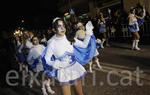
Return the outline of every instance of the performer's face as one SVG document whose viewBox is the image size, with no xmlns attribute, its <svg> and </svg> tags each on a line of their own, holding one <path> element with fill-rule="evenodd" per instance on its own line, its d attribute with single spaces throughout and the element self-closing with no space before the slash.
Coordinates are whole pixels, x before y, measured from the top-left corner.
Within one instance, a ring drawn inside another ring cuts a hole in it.
<svg viewBox="0 0 150 95">
<path fill-rule="evenodd" d="M 39 43 L 39 41 L 37 37 L 34 37 L 33 40 L 33 45 L 38 45 Z"/>
<path fill-rule="evenodd" d="M 29 38 L 29 34 L 26 30 L 23 34 L 23 35 L 25 39 Z"/>
<path fill-rule="evenodd" d="M 135 14 L 136 10 L 135 12 L 135 8 L 133 11 L 133 14 Z"/>
<path fill-rule="evenodd" d="M 80 21 L 77 25 L 77 27 L 81 30 L 85 30 L 85 27 L 84 26 Z"/>
<path fill-rule="evenodd" d="M 58 21 L 57 30 L 57 34 L 62 36 L 65 35 L 66 29 L 64 24 L 62 20 L 60 20 Z"/>
</svg>

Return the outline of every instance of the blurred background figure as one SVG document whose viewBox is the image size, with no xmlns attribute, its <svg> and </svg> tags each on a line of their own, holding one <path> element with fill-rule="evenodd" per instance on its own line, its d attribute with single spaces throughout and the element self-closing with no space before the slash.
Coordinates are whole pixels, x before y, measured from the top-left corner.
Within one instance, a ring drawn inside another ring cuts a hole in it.
<svg viewBox="0 0 150 95">
<path fill-rule="evenodd" d="M 132 7 L 130 10 L 130 13 L 128 17 L 129 21 L 129 30 L 132 34 L 132 40 L 133 38 L 132 46 L 132 50 L 140 50 L 140 48 L 138 46 L 139 41 L 140 37 L 139 32 L 138 34 L 139 30 L 139 25 L 137 21 L 137 16 L 135 14 L 135 8 Z"/>
<path fill-rule="evenodd" d="M 98 19 L 99 32 L 98 30 L 101 41 L 101 48 L 104 48 L 104 43 L 106 40 L 106 22 L 102 12 L 101 11 Z"/>
<path fill-rule="evenodd" d="M 27 58 L 27 61 L 31 70 L 35 73 L 37 73 L 41 76 L 45 73 L 43 72 L 44 70 L 42 62 L 41 57 L 42 54 L 45 49 L 45 46 L 44 46 L 40 44 L 39 45 L 39 41 L 38 37 L 34 36 L 32 39 L 33 46 L 30 50 Z M 42 84 L 41 88 L 43 95 L 48 95 L 48 93 L 50 94 L 54 94 L 55 92 L 51 89 L 50 84 L 50 79 L 48 78 L 44 78 L 44 81 L 42 78 Z M 33 85 L 33 76 L 30 75 L 30 80 L 29 85 L 31 89 Z"/>
<path fill-rule="evenodd" d="M 77 29 L 78 29 L 76 33 L 75 38 L 76 38 L 82 41 L 84 40 L 86 35 L 86 31 L 84 26 L 82 22 L 78 22 L 77 25 Z M 90 61 L 89 66 L 89 71 L 92 72 L 94 71 L 92 71 L 93 61 L 94 61 L 101 70 L 101 66 L 99 60 L 97 56 L 99 55 L 97 48 L 96 51 L 94 58 Z"/>
</svg>

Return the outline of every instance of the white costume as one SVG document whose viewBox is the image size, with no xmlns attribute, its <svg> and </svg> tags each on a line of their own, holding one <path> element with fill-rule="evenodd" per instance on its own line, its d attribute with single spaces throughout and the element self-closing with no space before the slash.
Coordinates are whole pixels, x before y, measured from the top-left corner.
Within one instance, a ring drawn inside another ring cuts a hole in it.
<svg viewBox="0 0 150 95">
<path fill-rule="evenodd" d="M 74 50 L 73 44 L 72 46 L 71 44 L 67 39 L 65 35 L 61 37 L 56 37 L 58 36 L 54 35 L 51 40 L 50 39 L 47 47 L 47 51 L 45 55 L 45 59 L 47 64 L 52 66 L 53 68 L 57 69 L 57 77 L 56 75 L 57 80 L 61 83 L 68 83 L 73 82 L 77 79 L 82 77 L 86 72 L 86 71 L 82 65 L 76 61 L 72 60 L 71 56 L 69 55 L 73 54 Z M 86 35 L 87 34 L 84 40 L 85 41 L 81 41 L 77 39 L 75 39 L 75 41 L 74 45 L 79 47 L 86 48 L 93 33 L 92 29 L 89 27 L 87 27 L 91 29 L 87 29 L 90 31 L 86 31 Z M 55 60 L 51 61 L 52 56 L 55 56 Z"/>
<path fill-rule="evenodd" d="M 129 17 L 129 28 L 130 32 L 138 32 L 139 30 L 139 26 L 137 20 L 137 19 L 134 14 L 130 14 Z"/>
<path fill-rule="evenodd" d="M 44 71 L 43 64 L 42 63 L 41 56 L 45 48 L 44 46 L 39 44 L 40 45 L 33 45 L 33 46 L 30 50 L 27 60 L 29 65 L 31 65 L 36 64 L 35 65 L 35 68 L 31 68 L 36 72 Z M 46 80 L 42 81 L 42 89 L 41 87 L 43 95 L 48 95 L 47 93 L 48 90 L 48 93 L 52 94 L 56 93 L 51 89 L 50 84 L 50 80 Z M 33 87 L 32 86 L 33 82 L 32 76 L 29 84 L 29 86 Z M 39 61 L 35 64 L 35 62 L 34 64 L 35 60 L 37 60 Z M 47 91 L 46 90 L 47 88 Z"/>
<path fill-rule="evenodd" d="M 28 64 L 31 65 L 33 64 L 35 60 L 39 60 L 37 66 L 36 64 L 36 68 L 32 69 L 36 72 L 38 72 L 43 71 L 43 67 L 42 62 L 40 57 L 45 48 L 43 45 L 33 45 L 33 46 L 30 50 L 27 58 Z"/>
</svg>

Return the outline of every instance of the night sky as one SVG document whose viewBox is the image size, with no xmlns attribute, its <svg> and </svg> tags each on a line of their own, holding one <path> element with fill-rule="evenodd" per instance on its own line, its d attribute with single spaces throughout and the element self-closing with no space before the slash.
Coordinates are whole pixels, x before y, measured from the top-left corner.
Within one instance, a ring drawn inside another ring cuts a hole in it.
<svg viewBox="0 0 150 95">
<path fill-rule="evenodd" d="M 60 15 L 60 13 L 56 10 L 58 9 L 57 6 L 58 0 L 1 0 L 0 3 L 0 23 L 1 27 L 13 27 L 17 25 L 22 21 L 20 20 L 24 19 L 25 22 L 24 23 L 29 25 L 30 26 L 34 26 L 39 27 L 48 26 L 50 22 L 51 24 L 51 19 L 55 17 Z"/>
</svg>

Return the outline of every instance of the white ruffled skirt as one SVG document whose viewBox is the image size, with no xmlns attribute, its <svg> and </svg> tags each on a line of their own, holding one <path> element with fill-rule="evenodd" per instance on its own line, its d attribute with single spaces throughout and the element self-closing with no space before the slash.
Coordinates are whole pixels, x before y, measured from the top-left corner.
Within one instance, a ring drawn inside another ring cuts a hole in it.
<svg viewBox="0 0 150 95">
<path fill-rule="evenodd" d="M 86 74 L 86 70 L 85 69 L 82 65 L 77 62 L 76 63 L 68 67 L 61 69 L 60 68 L 57 72 L 57 77 L 58 81 L 62 84 L 70 84 L 74 83 L 77 79 L 81 78 Z"/>
</svg>

